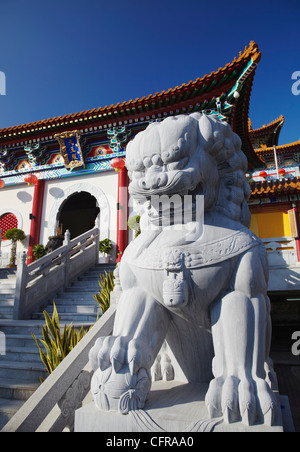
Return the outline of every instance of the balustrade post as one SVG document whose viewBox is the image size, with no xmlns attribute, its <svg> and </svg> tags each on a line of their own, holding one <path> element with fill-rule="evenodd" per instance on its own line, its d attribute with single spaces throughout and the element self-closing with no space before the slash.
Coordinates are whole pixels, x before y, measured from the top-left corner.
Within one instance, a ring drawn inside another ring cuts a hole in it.
<svg viewBox="0 0 300 452">
<path fill-rule="evenodd" d="M 65 233 L 64 238 L 63 245 L 65 245 L 69 247 L 70 241 L 70 231 L 67 229 Z"/>
<path fill-rule="evenodd" d="M 27 257 L 26 252 L 23 252 L 22 256 L 18 265 L 17 270 L 16 284 L 14 301 L 13 320 L 23 320 L 23 306 L 27 281 L 27 268 L 26 261 Z"/>
<path fill-rule="evenodd" d="M 70 264 L 69 266 L 70 259 L 69 255 L 70 247 L 70 239 L 71 235 L 69 230 L 66 230 L 65 234 L 64 239 L 63 245 L 67 247 L 66 254 L 64 261 L 64 287 L 66 288 L 69 284 L 71 275 L 69 274 L 70 272 Z"/>
<path fill-rule="evenodd" d="M 96 237 L 95 235 L 95 255 L 96 253 L 95 260 L 95 264 L 98 264 L 99 260 L 99 246 L 100 236 L 100 232 L 99 228 L 98 228 L 95 233 Z"/>
</svg>

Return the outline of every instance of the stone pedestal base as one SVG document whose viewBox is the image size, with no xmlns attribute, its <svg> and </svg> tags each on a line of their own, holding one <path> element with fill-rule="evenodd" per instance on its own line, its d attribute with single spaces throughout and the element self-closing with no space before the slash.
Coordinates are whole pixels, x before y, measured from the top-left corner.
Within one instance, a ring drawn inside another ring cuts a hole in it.
<svg viewBox="0 0 300 452">
<path fill-rule="evenodd" d="M 107 412 L 101 411 L 95 407 L 93 402 L 75 411 L 75 432 L 158 432 L 162 433 L 167 432 L 248 432 L 275 432 L 294 431 L 289 405 L 287 397 L 280 396 L 281 410 L 274 426 L 270 427 L 259 424 L 248 427 L 240 422 L 230 424 L 224 423 L 222 418 L 209 419 L 204 400 L 208 385 L 176 382 L 154 382 L 144 409 L 130 412 L 127 416 L 113 411 Z"/>
</svg>

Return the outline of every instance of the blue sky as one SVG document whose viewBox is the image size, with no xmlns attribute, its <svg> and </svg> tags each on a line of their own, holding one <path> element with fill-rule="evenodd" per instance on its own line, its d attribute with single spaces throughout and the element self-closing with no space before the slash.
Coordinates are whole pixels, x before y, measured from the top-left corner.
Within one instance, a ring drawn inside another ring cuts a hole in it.
<svg viewBox="0 0 300 452">
<path fill-rule="evenodd" d="M 280 136 L 279 145 L 300 139 L 300 97 L 292 94 L 292 74 L 300 69 L 300 0 L 253 0 L 248 2 L 232 0 L 221 1 L 183 0 L 112 0 L 108 1 L 98 0 L 0 0 L 0 70 L 6 75 L 6 96 L 0 95 L 0 128 L 25 123 L 126 101 L 172 88 L 216 70 L 232 60 L 252 39 L 258 44 L 263 56 L 257 69 L 251 96 L 250 115 L 254 128 L 262 126 L 283 114 L 286 120 Z"/>
</svg>

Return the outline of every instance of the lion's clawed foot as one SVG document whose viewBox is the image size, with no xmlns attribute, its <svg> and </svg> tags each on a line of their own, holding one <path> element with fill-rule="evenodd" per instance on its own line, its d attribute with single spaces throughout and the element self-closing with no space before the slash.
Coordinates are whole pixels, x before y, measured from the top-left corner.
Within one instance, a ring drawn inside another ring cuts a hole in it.
<svg viewBox="0 0 300 452">
<path fill-rule="evenodd" d="M 136 374 L 140 368 L 144 368 L 149 369 L 151 362 L 151 356 L 149 352 L 149 347 L 143 346 L 142 342 L 125 336 L 110 336 L 106 337 L 102 337 L 98 338 L 94 346 L 90 352 L 90 360 L 93 370 L 97 370 L 99 368 L 104 371 L 111 366 L 116 373 L 117 373 L 121 370 L 123 366 L 128 366 L 131 375 Z"/>
<path fill-rule="evenodd" d="M 261 422 L 269 426 L 274 425 L 274 421 L 278 407 L 276 397 L 265 380 L 258 378 L 238 378 L 234 376 L 228 376 L 227 378 L 219 377 L 211 381 L 205 400 L 208 411 L 211 418 L 223 416 L 225 422 L 230 423 L 241 421 L 247 425 L 252 425 L 257 422 Z"/>
<path fill-rule="evenodd" d="M 141 409 L 144 405 L 151 386 L 151 378 L 149 369 L 150 365 L 150 356 L 147 352 L 147 347 L 141 347 L 141 343 L 124 336 L 110 336 L 99 338 L 96 342 L 89 355 L 91 366 L 95 372 L 92 379 L 91 387 L 94 400 L 99 409 L 107 411 L 116 410 L 126 415 L 131 410 Z"/>
</svg>

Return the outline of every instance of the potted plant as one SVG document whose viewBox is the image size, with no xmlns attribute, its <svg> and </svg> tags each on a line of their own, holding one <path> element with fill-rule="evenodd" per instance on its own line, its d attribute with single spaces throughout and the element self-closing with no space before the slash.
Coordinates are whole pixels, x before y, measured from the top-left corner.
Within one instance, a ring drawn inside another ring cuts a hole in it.
<svg viewBox="0 0 300 452">
<path fill-rule="evenodd" d="M 19 241 L 21 242 L 25 240 L 26 236 L 23 230 L 15 228 L 12 228 L 5 232 L 4 236 L 7 240 L 11 240 L 11 252 L 10 263 L 7 267 L 16 267 L 16 258 L 17 242 Z"/>
<path fill-rule="evenodd" d="M 113 247 L 112 243 L 110 239 L 107 238 L 99 242 L 99 252 L 104 256 L 105 262 L 106 263 L 108 263 L 110 258 L 109 255 L 109 254 Z"/>
<path fill-rule="evenodd" d="M 42 244 L 38 244 L 34 246 L 33 251 L 33 255 L 35 259 L 36 260 L 37 260 L 46 255 L 47 253 L 44 246 Z"/>
</svg>

